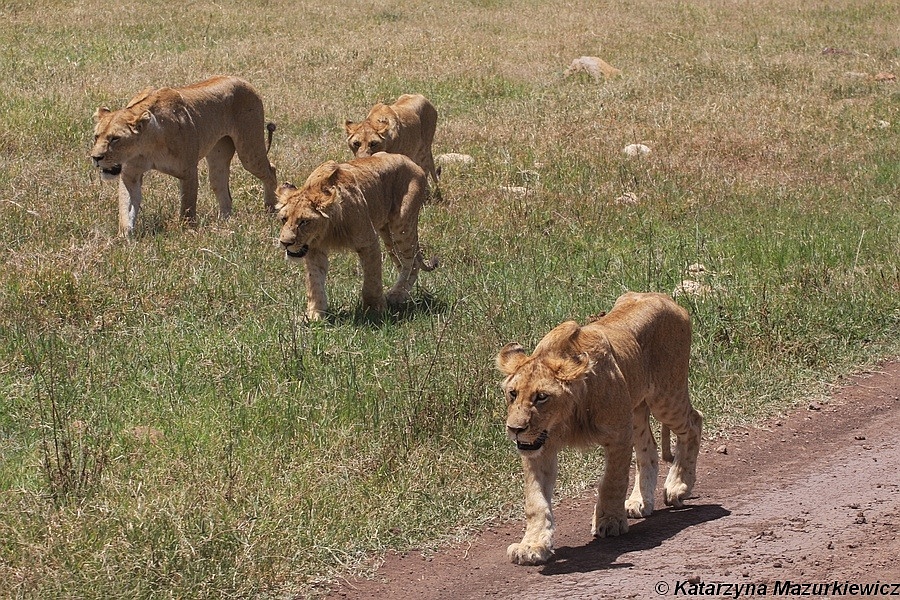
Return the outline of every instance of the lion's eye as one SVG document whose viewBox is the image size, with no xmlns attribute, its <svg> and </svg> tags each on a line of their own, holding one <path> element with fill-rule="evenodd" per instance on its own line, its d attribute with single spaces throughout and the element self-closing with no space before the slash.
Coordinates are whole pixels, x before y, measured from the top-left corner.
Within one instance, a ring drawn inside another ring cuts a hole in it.
<svg viewBox="0 0 900 600">
<path fill-rule="evenodd" d="M 286 224 L 288 220 L 289 219 L 285 216 L 282 216 L 281 218 L 281 222 L 284 224 Z"/>
<path fill-rule="evenodd" d="M 111 136 L 108 141 L 109 145 L 112 145 L 119 141 L 119 136 Z"/>
<path fill-rule="evenodd" d="M 508 394 L 511 401 L 516 399 L 517 397 L 517 391 L 515 390 L 509 390 Z"/>
<path fill-rule="evenodd" d="M 546 401 L 549 397 L 547 393 L 540 392 L 535 395 L 535 403 L 542 403 Z"/>
<path fill-rule="evenodd" d="M 354 149 L 358 149 L 361 145 L 362 144 L 358 141 L 354 141 L 352 144 L 352 146 Z"/>
<path fill-rule="evenodd" d="M 371 147 L 369 148 L 374 148 L 378 147 L 379 143 L 377 142 L 370 142 L 369 146 Z"/>
<path fill-rule="evenodd" d="M 310 223 L 310 221 L 306 219 L 298 221 L 297 226 L 299 228 L 304 227 Z"/>
</svg>

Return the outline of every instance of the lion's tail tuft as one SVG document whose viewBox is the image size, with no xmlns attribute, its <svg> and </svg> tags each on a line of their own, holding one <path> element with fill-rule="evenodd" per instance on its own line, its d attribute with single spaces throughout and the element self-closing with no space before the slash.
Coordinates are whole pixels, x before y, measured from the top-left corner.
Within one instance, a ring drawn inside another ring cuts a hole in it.
<svg viewBox="0 0 900 600">
<path fill-rule="evenodd" d="M 268 136 L 266 152 L 268 153 L 271 147 L 273 136 L 276 129 L 276 124 L 273 122 L 268 122 L 266 125 L 266 129 L 268 133 Z"/>
</svg>

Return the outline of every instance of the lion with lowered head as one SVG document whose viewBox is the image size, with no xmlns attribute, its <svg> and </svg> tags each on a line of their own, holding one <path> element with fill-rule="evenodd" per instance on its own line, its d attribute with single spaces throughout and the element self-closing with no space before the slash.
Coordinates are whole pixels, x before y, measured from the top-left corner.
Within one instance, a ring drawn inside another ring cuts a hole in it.
<svg viewBox="0 0 900 600">
<path fill-rule="evenodd" d="M 198 187 L 198 162 L 205 157 L 208 165 L 210 185 L 218 201 L 220 217 L 226 218 L 231 214 L 232 200 L 229 183 L 231 161 L 236 151 L 244 168 L 263 182 L 265 204 L 270 210 L 274 207 L 277 182 L 274 168 L 268 160 L 265 132 L 268 128 L 270 146 L 274 124 L 265 124 L 262 100 L 249 83 L 236 77 L 219 76 L 186 87 L 146 89 L 131 99 L 125 108 L 113 111 L 103 106 L 95 112 L 94 143 L 90 158 L 105 180 L 119 179 L 119 230 L 127 236 L 132 233 L 140 208 L 144 173 L 153 169 L 180 179 L 182 218 L 191 223 L 195 222 Z"/>
<path fill-rule="evenodd" d="M 283 224 L 279 238 L 288 259 L 304 261 L 306 266 L 307 318 L 320 321 L 326 315 L 328 307 L 325 286 L 329 251 L 352 250 L 358 254 L 363 274 L 362 299 L 363 308 L 381 312 L 389 304 L 399 304 L 408 300 L 420 269 L 429 271 L 437 266 L 437 261 L 424 262 L 418 240 L 418 216 L 425 199 L 426 181 L 424 172 L 408 157 L 398 154 L 377 153 L 348 163 L 326 162 L 315 169 L 300 189 L 288 183 L 278 187 L 276 210 Z M 379 237 L 399 272 L 396 282 L 385 296 L 382 286 L 382 256 Z"/>
<path fill-rule="evenodd" d="M 677 436 L 674 460 L 665 483 L 664 500 L 667 505 L 681 506 L 695 482 L 703 416 L 690 405 L 688 386 L 691 328 L 688 313 L 668 296 L 652 293 L 627 293 L 619 298 L 609 313 L 584 327 L 571 320 L 548 332 L 529 357 L 519 344 L 506 344 L 495 358 L 499 369 L 506 377 L 502 385 L 508 402 L 507 435 L 516 443 L 524 467 L 526 528 L 522 541 L 508 546 L 508 558 L 515 564 L 530 565 L 546 563 L 553 554 L 554 521 L 551 501 L 557 475 L 557 452 L 562 448 L 604 446 L 606 463 L 593 516 L 592 532 L 595 537 L 617 536 L 628 531 L 628 517 L 646 517 L 653 512 L 658 469 L 657 445 L 648 420 L 651 414 Z M 626 497 L 633 448 L 637 460 L 634 490 Z"/>
<path fill-rule="evenodd" d="M 364 121 L 356 123 L 349 120 L 345 121 L 345 128 L 348 146 L 355 157 L 362 158 L 378 152 L 398 153 L 411 157 L 436 184 L 438 177 L 432 153 L 432 145 L 437 123 L 437 112 L 433 105 L 422 95 L 405 94 L 400 96 L 394 104 L 388 105 L 377 103 L 370 111 Z"/>
</svg>

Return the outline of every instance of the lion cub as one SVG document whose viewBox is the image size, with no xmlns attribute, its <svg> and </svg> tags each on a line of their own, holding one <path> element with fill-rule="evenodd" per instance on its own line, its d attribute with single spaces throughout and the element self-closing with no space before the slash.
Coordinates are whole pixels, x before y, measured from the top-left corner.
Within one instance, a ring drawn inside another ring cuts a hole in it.
<svg viewBox="0 0 900 600">
<path fill-rule="evenodd" d="M 283 223 L 279 238 L 288 259 L 304 260 L 306 265 L 307 317 L 311 320 L 321 320 L 327 312 L 325 285 L 329 252 L 333 250 L 352 250 L 358 253 L 363 273 L 362 302 L 364 308 L 381 312 L 387 303 L 396 304 L 408 300 L 420 268 L 429 272 L 438 265 L 436 261 L 424 262 L 418 243 L 418 216 L 425 199 L 426 179 L 423 170 L 405 155 L 381 153 L 346 163 L 326 162 L 315 169 L 300 189 L 286 183 L 278 188 L 276 210 Z M 385 297 L 382 286 L 382 259 L 379 236 L 399 272 L 397 280 Z"/>
<path fill-rule="evenodd" d="M 271 210 L 274 206 L 277 182 L 274 168 L 267 158 L 266 129 L 262 100 L 249 83 L 236 77 L 219 76 L 186 87 L 174 88 L 146 89 L 131 99 L 125 108 L 114 111 L 102 106 L 95 113 L 94 142 L 90 159 L 106 181 L 119 178 L 119 230 L 126 236 L 132 234 L 141 203 L 143 174 L 152 168 L 179 179 L 181 187 L 181 217 L 189 222 L 195 222 L 198 187 L 198 161 L 205 157 L 208 165 L 210 185 L 218 201 L 220 217 L 226 218 L 231 214 L 232 200 L 229 183 L 231 161 L 236 151 L 244 168 L 263 181 L 265 205 Z M 269 123 L 269 145 L 275 125 Z"/>
<path fill-rule="evenodd" d="M 349 120 L 345 121 L 345 128 L 348 146 L 355 157 L 360 158 L 368 156 L 380 151 L 403 154 L 413 159 L 436 183 L 438 178 L 432 153 L 432 145 L 437 123 L 437 112 L 433 105 L 422 95 L 405 94 L 400 96 L 394 104 L 388 105 L 378 103 L 370 111 L 364 121 L 356 123 Z"/>
<path fill-rule="evenodd" d="M 499 369 L 506 377 L 502 385 L 508 402 L 507 434 L 516 444 L 524 466 L 526 530 L 522 541 L 508 546 L 508 559 L 521 565 L 544 564 L 553 554 L 554 521 L 551 501 L 557 474 L 557 452 L 562 448 L 604 446 L 606 464 L 593 517 L 592 532 L 596 537 L 616 536 L 628 531 L 627 517 L 646 517 L 653 511 L 658 468 L 657 446 L 648 420 L 651 414 L 678 436 L 675 455 L 665 483 L 664 501 L 669 505 L 681 506 L 695 482 L 703 416 L 690 405 L 688 385 L 691 328 L 688 313 L 667 295 L 627 293 L 619 298 L 609 313 L 584 327 L 571 320 L 554 328 L 538 344 L 530 357 L 519 344 L 506 344 L 495 358 Z M 626 498 L 633 447 L 636 455 L 636 474 L 633 492 Z"/>
</svg>

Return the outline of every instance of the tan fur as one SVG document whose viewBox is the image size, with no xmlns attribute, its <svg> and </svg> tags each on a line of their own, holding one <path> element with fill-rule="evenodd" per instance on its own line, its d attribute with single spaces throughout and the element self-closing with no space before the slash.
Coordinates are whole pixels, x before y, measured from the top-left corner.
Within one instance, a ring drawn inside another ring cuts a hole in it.
<svg viewBox="0 0 900 600">
<path fill-rule="evenodd" d="M 356 123 L 349 120 L 345 121 L 345 129 L 349 148 L 357 158 L 369 156 L 380 151 L 403 154 L 409 157 L 437 182 L 438 177 L 432 153 L 432 145 L 437 123 L 437 112 L 433 105 L 422 95 L 403 94 L 394 104 L 388 105 L 378 103 L 370 111 L 364 121 Z"/>
<path fill-rule="evenodd" d="M 353 250 L 359 255 L 363 276 L 362 301 L 364 308 L 382 311 L 387 303 L 396 304 L 408 300 L 420 268 L 430 272 L 437 262 L 425 263 L 418 244 L 418 217 L 425 198 L 426 182 L 425 174 L 411 159 L 399 154 L 379 153 L 347 163 L 326 162 L 315 169 L 300 189 L 286 183 L 277 189 L 278 204 L 276 208 L 283 223 L 279 238 L 288 258 L 306 261 L 307 317 L 311 320 L 323 319 L 327 311 L 325 285 L 329 251 Z M 385 297 L 382 286 L 382 259 L 379 236 L 399 272 L 397 281 Z"/>
<path fill-rule="evenodd" d="M 681 506 L 695 482 L 703 416 L 689 404 L 688 379 L 691 331 L 688 313 L 669 297 L 659 294 L 625 293 L 608 314 L 582 327 L 570 320 L 550 331 L 539 343 L 530 357 L 519 344 L 508 344 L 497 354 L 497 367 L 507 376 L 502 384 L 508 401 L 507 432 L 519 449 L 525 473 L 526 532 L 521 542 L 508 546 L 508 558 L 516 564 L 542 564 L 552 556 L 554 524 L 551 501 L 557 473 L 557 453 L 561 448 L 604 446 L 606 463 L 593 518 L 592 533 L 598 537 L 614 536 L 628 531 L 627 517 L 642 517 L 652 514 L 658 467 L 657 446 L 648 421 L 651 413 L 677 436 L 676 453 L 665 484 L 665 504 Z M 632 447 L 636 457 L 635 487 L 626 500 Z"/>
<path fill-rule="evenodd" d="M 277 181 L 274 168 L 267 159 L 263 105 L 258 93 L 245 81 L 234 77 L 221 76 L 181 88 L 146 89 L 131 99 L 125 108 L 115 111 L 102 107 L 95 112 L 94 144 L 91 153 L 92 162 L 101 172 L 103 179 L 119 178 L 119 227 L 122 234 L 131 235 L 142 202 L 141 186 L 144 173 L 153 169 L 180 179 L 181 188 L 181 217 L 190 222 L 195 222 L 198 185 L 198 161 L 205 157 L 208 164 L 210 185 L 218 200 L 220 217 L 227 218 L 231 213 L 232 199 L 229 187 L 230 163 L 236 151 L 244 168 L 263 181 L 266 207 L 274 208 Z M 269 124 L 270 141 L 274 126 Z"/>
</svg>

